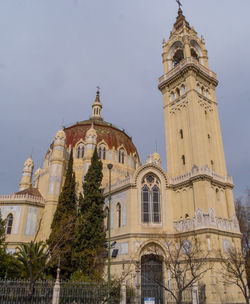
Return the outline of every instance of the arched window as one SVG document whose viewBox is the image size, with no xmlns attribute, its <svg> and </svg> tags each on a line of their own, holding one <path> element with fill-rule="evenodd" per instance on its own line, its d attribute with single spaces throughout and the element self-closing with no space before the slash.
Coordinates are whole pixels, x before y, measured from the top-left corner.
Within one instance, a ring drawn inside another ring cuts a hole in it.
<svg viewBox="0 0 250 304">
<path fill-rule="evenodd" d="M 103 147 L 103 158 L 105 161 L 106 157 L 106 147 Z"/>
<path fill-rule="evenodd" d="M 142 221 L 144 223 L 160 223 L 161 221 L 161 211 L 160 190 L 160 184 L 159 179 L 155 176 L 151 174 L 145 176 L 142 181 L 141 196 Z"/>
<path fill-rule="evenodd" d="M 99 158 L 104 160 L 106 159 L 106 155 L 107 151 L 105 144 L 101 144 L 99 147 L 98 152 Z"/>
<path fill-rule="evenodd" d="M 99 153 L 98 153 L 100 160 L 102 157 L 102 149 L 100 145 L 99 149 Z"/>
<path fill-rule="evenodd" d="M 183 86 L 182 84 L 181 89 L 182 94 L 185 94 L 186 93 L 186 89 L 184 84 Z"/>
<path fill-rule="evenodd" d="M 160 193 L 159 188 L 155 185 L 152 189 L 152 202 L 153 206 L 152 215 L 152 219 L 154 223 L 159 223 L 160 221 Z"/>
<path fill-rule="evenodd" d="M 145 224 L 146 223 L 150 222 L 150 204 L 149 193 L 149 189 L 145 184 L 144 187 L 142 189 L 142 220 Z"/>
<path fill-rule="evenodd" d="M 179 97 L 180 95 L 180 90 L 181 89 L 177 88 L 176 91 L 177 96 Z"/>
<path fill-rule="evenodd" d="M 13 223 L 13 216 L 11 213 L 7 216 L 6 227 L 6 234 L 11 234 Z"/>
<path fill-rule="evenodd" d="M 122 204 L 118 203 L 116 208 L 117 214 L 117 227 L 120 228 L 121 226 L 121 205 Z"/>
<path fill-rule="evenodd" d="M 81 152 L 81 147 L 79 145 L 77 148 L 77 158 L 80 158 Z"/>
<path fill-rule="evenodd" d="M 125 156 L 125 154 L 124 149 L 120 149 L 119 152 L 119 160 L 118 158 L 119 163 L 120 163 L 124 164 Z"/>
<path fill-rule="evenodd" d="M 184 54 L 182 49 L 178 49 L 175 53 L 173 57 L 173 65 L 175 66 L 180 63 L 180 61 L 184 59 Z"/>
<path fill-rule="evenodd" d="M 191 50 L 191 56 L 196 59 L 198 60 L 198 56 L 196 52 L 192 47 Z"/>
<path fill-rule="evenodd" d="M 174 101 L 175 97 L 175 93 L 173 92 L 171 92 L 171 101 Z"/>
<path fill-rule="evenodd" d="M 186 161 L 185 160 L 185 155 L 182 155 L 181 159 L 182 158 L 183 165 L 185 165 Z"/>
</svg>

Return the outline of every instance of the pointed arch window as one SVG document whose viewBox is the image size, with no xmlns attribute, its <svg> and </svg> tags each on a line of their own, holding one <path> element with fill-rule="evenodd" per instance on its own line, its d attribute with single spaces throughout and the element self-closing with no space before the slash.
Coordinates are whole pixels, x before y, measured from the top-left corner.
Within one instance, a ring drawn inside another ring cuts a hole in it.
<svg viewBox="0 0 250 304">
<path fill-rule="evenodd" d="M 145 223 L 156 223 L 156 224 L 161 222 L 161 205 L 160 184 L 159 179 L 155 176 L 151 174 L 150 174 L 145 177 L 142 180 L 141 197 L 142 222 Z"/>
<path fill-rule="evenodd" d="M 81 154 L 82 159 L 84 156 L 85 150 L 83 145 L 82 147 Z"/>
<path fill-rule="evenodd" d="M 103 150 L 103 158 L 105 161 L 106 157 L 106 147 L 104 145 Z"/>
<path fill-rule="evenodd" d="M 99 147 L 98 152 L 99 158 L 105 160 L 106 158 L 107 149 L 105 145 L 106 144 L 101 144 Z"/>
<path fill-rule="evenodd" d="M 81 148 L 82 147 L 78 146 L 77 151 L 77 158 L 80 158 L 81 152 Z"/>
<path fill-rule="evenodd" d="M 10 213 L 7 217 L 6 226 L 6 234 L 11 234 L 13 223 L 13 214 Z"/>
<path fill-rule="evenodd" d="M 118 159 L 119 163 L 120 163 L 124 164 L 125 158 L 125 153 L 123 148 L 122 147 L 119 151 L 119 158 Z"/>
</svg>

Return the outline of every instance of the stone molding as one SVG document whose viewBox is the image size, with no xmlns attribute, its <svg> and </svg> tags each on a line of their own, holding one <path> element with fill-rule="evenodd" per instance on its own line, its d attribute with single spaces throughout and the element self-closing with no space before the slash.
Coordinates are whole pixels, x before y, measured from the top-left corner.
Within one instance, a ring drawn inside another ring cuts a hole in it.
<svg viewBox="0 0 250 304">
<path fill-rule="evenodd" d="M 194 58 L 190 57 L 187 57 L 182 60 L 179 64 L 167 73 L 163 75 L 159 78 L 159 82 L 158 87 L 160 90 L 171 81 L 174 77 L 179 76 L 179 75 L 181 71 L 191 67 L 195 69 L 204 76 L 209 79 L 217 85 L 218 84 L 217 75 L 213 72 L 202 65 Z"/>
</svg>

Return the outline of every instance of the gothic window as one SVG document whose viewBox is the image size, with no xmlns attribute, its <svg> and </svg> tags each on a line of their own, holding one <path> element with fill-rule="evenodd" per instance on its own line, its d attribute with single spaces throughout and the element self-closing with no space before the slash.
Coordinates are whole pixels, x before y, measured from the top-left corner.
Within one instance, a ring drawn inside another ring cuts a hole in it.
<svg viewBox="0 0 250 304">
<path fill-rule="evenodd" d="M 183 165 L 185 165 L 186 161 L 185 160 L 185 156 L 183 154 L 182 157 L 181 157 Z"/>
<path fill-rule="evenodd" d="M 81 149 L 80 146 L 78 146 L 77 151 L 77 158 L 80 158 Z"/>
<path fill-rule="evenodd" d="M 141 196 L 142 221 L 144 223 L 160 223 L 161 221 L 161 212 L 160 187 L 159 189 L 160 184 L 159 179 L 155 176 L 151 174 L 145 176 L 142 181 Z"/>
<path fill-rule="evenodd" d="M 179 97 L 180 95 L 180 90 L 181 89 L 177 88 L 176 91 L 177 96 Z"/>
<path fill-rule="evenodd" d="M 116 208 L 117 212 L 117 226 L 118 228 L 121 227 L 121 205 L 122 204 L 118 203 Z"/>
<path fill-rule="evenodd" d="M 196 59 L 198 60 L 198 56 L 196 52 L 192 47 L 191 50 L 191 56 Z"/>
<path fill-rule="evenodd" d="M 76 155 L 78 159 L 81 158 L 85 157 L 84 156 L 84 148 L 83 144 L 79 144 L 77 148 L 77 152 L 75 153 L 78 155 Z"/>
<path fill-rule="evenodd" d="M 209 92 L 207 89 L 205 92 L 205 95 L 208 99 L 210 97 Z"/>
<path fill-rule="evenodd" d="M 99 148 L 98 155 L 101 160 L 102 154 L 102 150 L 101 145 Z"/>
<path fill-rule="evenodd" d="M 11 213 L 7 216 L 6 227 L 6 234 L 11 234 L 13 223 L 13 216 Z"/>
<path fill-rule="evenodd" d="M 98 152 L 99 158 L 105 160 L 106 159 L 106 155 L 107 151 L 106 146 L 103 144 L 102 143 L 99 147 Z"/>
<path fill-rule="evenodd" d="M 125 156 L 124 148 L 123 150 L 122 147 L 119 151 L 119 160 L 118 158 L 119 163 L 120 163 L 124 164 Z"/>
<path fill-rule="evenodd" d="M 173 65 L 175 66 L 180 63 L 180 61 L 184 59 L 184 54 L 182 49 L 178 49 L 175 53 L 173 57 Z"/>
</svg>

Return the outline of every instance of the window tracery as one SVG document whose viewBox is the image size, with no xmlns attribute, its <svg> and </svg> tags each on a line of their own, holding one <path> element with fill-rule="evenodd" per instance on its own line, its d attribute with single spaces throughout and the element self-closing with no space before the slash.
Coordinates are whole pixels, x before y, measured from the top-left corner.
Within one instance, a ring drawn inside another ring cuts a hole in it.
<svg viewBox="0 0 250 304">
<path fill-rule="evenodd" d="M 142 218 L 142 222 L 145 223 L 160 223 L 161 221 L 161 207 L 160 186 L 160 182 L 158 178 L 152 174 L 148 174 L 142 179 L 141 186 L 141 200 Z"/>
<path fill-rule="evenodd" d="M 105 145 L 103 144 L 102 144 L 99 146 L 98 153 L 99 158 L 105 160 L 106 158 L 107 150 Z"/>
<path fill-rule="evenodd" d="M 83 144 L 79 144 L 76 150 L 76 156 L 79 160 L 79 158 L 84 158 L 84 152 L 85 154 L 84 145 Z"/>
</svg>

